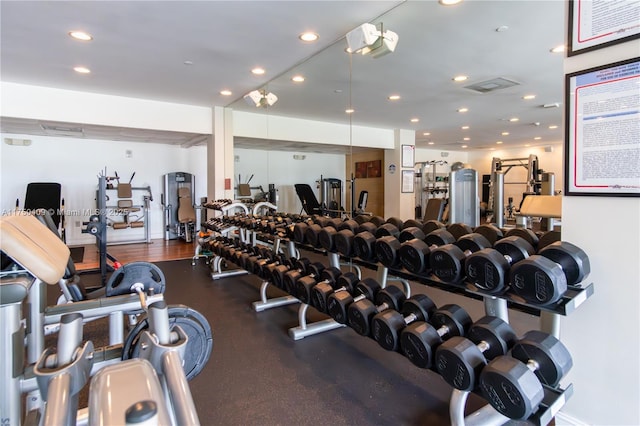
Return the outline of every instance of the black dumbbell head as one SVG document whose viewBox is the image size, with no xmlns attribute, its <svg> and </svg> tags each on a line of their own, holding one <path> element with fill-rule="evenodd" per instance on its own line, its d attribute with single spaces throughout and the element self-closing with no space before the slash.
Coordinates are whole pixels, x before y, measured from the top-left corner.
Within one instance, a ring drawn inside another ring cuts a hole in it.
<svg viewBox="0 0 640 426">
<path fill-rule="evenodd" d="M 426 234 L 424 240 L 427 245 L 432 246 L 440 246 L 453 243 L 455 242 L 455 237 L 449 232 L 444 228 L 442 229 L 438 229 Z"/>
<path fill-rule="evenodd" d="M 496 241 L 493 248 L 494 248 L 502 254 L 509 257 L 509 263 L 513 264 L 530 256 L 535 254 L 535 248 L 526 240 L 517 236 L 509 236 Z"/>
<path fill-rule="evenodd" d="M 537 250 L 539 251 L 551 244 L 558 241 L 561 241 L 561 232 L 556 230 L 552 230 L 545 232 L 539 236 L 539 241 L 537 246 Z"/>
<path fill-rule="evenodd" d="M 385 223 L 385 219 L 380 216 L 372 216 L 369 220 L 376 228 L 380 226 Z"/>
<path fill-rule="evenodd" d="M 423 223 L 419 220 L 413 219 L 409 219 L 403 223 L 402 226 L 402 230 L 413 227 L 418 227 L 416 228 L 422 229 Z"/>
<path fill-rule="evenodd" d="M 438 310 L 437 309 L 431 317 L 430 323 L 438 328 L 445 327 L 450 331 L 446 333 L 450 336 L 462 336 L 471 325 L 472 321 L 468 313 L 463 308 L 458 305 L 452 304 L 442 305 Z"/>
<path fill-rule="evenodd" d="M 492 246 L 500 239 L 504 237 L 503 231 L 495 225 L 486 223 L 488 224 L 483 224 L 475 228 L 473 232 L 478 233 L 484 236 L 489 241 Z"/>
<path fill-rule="evenodd" d="M 375 259 L 375 245 L 376 237 L 371 233 L 367 231 L 356 234 L 353 241 L 354 247 L 354 254 L 359 258 L 366 261 L 371 261 Z"/>
<path fill-rule="evenodd" d="M 544 389 L 540 382 L 532 371 L 523 363 L 509 356 L 499 356 L 486 365 L 480 374 L 479 387 L 485 399 L 500 413 L 512 419 L 527 419 L 536 411 L 544 396 Z"/>
<path fill-rule="evenodd" d="M 424 233 L 420 227 L 414 227 L 407 227 L 402 230 L 398 236 L 398 240 L 402 243 L 406 241 L 414 239 L 418 239 L 422 240 L 426 237 Z"/>
<path fill-rule="evenodd" d="M 335 247 L 337 252 L 344 256 L 349 258 L 354 256 L 354 240 L 355 236 L 354 232 L 349 229 L 341 229 L 335 236 L 334 241 Z"/>
<path fill-rule="evenodd" d="M 426 322 L 415 322 L 406 327 L 402 332 L 400 338 L 400 346 L 403 353 L 415 366 L 422 368 L 431 368 L 433 361 L 435 348 L 442 343 L 442 339 L 435 328 L 430 324 Z"/>
<path fill-rule="evenodd" d="M 454 237 L 457 240 L 464 235 L 465 235 L 469 234 L 473 232 L 472 228 L 468 225 L 463 223 L 455 223 L 447 226 L 447 231 L 449 231 Z"/>
<path fill-rule="evenodd" d="M 407 324 L 404 318 L 413 317 L 410 322 L 420 321 L 425 322 L 436 309 L 435 305 L 429 297 L 423 294 L 417 294 L 408 299 L 403 302 L 401 312 L 394 310 L 387 310 L 375 315 L 372 321 L 372 333 L 375 340 L 386 350 L 395 351 L 400 348 L 400 334 L 402 330 Z"/>
<path fill-rule="evenodd" d="M 395 217 L 391 217 L 386 220 L 386 223 L 388 223 L 392 224 L 399 230 L 403 229 L 403 221 L 399 218 Z"/>
<path fill-rule="evenodd" d="M 429 263 L 433 274 L 442 281 L 446 283 L 455 283 L 460 281 L 463 276 L 466 256 L 463 250 L 456 245 L 452 244 L 448 244 L 440 247 L 437 247 L 431 251 L 429 258 Z"/>
<path fill-rule="evenodd" d="M 505 233 L 505 237 L 518 236 L 524 239 L 528 242 L 534 247 L 538 248 L 537 247 L 539 240 L 538 236 L 531 229 L 525 228 L 511 228 Z"/>
<path fill-rule="evenodd" d="M 562 268 L 559 264 L 545 257 L 538 255 L 534 255 L 513 265 L 510 270 L 510 277 L 511 289 L 528 303 L 545 305 L 555 303 L 563 296 L 567 289 L 567 280 Z"/>
<path fill-rule="evenodd" d="M 469 233 L 471 234 L 466 234 L 457 239 L 457 240 L 454 244 L 461 248 L 465 252 L 473 253 L 482 249 L 485 248 L 491 247 L 491 243 L 482 235 L 478 233 Z"/>
<path fill-rule="evenodd" d="M 423 224 L 422 229 L 425 234 L 426 235 L 434 231 L 438 230 L 442 230 L 446 229 L 446 225 L 436 220 L 429 220 Z"/>
<path fill-rule="evenodd" d="M 504 290 L 508 282 L 508 272 L 510 265 L 506 258 L 496 250 L 491 248 L 486 248 L 470 255 L 466 260 L 465 264 L 466 280 L 482 291 L 488 294 L 498 294 Z"/>
<path fill-rule="evenodd" d="M 372 216 L 366 215 L 359 215 L 354 218 L 354 220 L 359 224 L 361 224 L 369 221 L 371 217 Z"/>
<path fill-rule="evenodd" d="M 375 245 L 375 252 L 378 260 L 385 266 L 392 269 L 396 269 L 400 266 L 398 253 L 402 243 L 394 236 L 389 235 L 377 239 Z"/>
<path fill-rule="evenodd" d="M 325 250 L 329 252 L 335 252 L 335 237 L 338 232 L 335 227 L 331 226 L 326 226 L 319 231 L 318 238 L 318 244 Z"/>
<path fill-rule="evenodd" d="M 398 257 L 401 265 L 409 272 L 415 274 L 420 274 L 429 269 L 429 260 L 430 248 L 422 239 L 414 239 L 402 243 L 398 253 Z"/>
<path fill-rule="evenodd" d="M 573 364 L 571 355 L 565 345 L 558 339 L 552 335 L 537 330 L 533 330 L 526 333 L 513 347 L 511 351 L 511 357 L 519 360 L 525 364 L 531 360 L 535 361 L 536 365 L 535 373 L 541 383 L 548 386 L 555 387 L 560 381 L 571 369 Z"/>
<path fill-rule="evenodd" d="M 590 262 L 588 257 L 585 252 L 574 244 L 564 241 L 558 241 L 548 245 L 537 253 L 561 265 L 569 286 L 578 283 L 585 279 L 590 273 Z"/>
<path fill-rule="evenodd" d="M 392 236 L 397 238 L 398 237 L 400 232 L 398 227 L 392 223 L 384 223 L 376 229 L 375 235 L 376 239 L 383 238 L 381 237 L 388 236 Z"/>
</svg>

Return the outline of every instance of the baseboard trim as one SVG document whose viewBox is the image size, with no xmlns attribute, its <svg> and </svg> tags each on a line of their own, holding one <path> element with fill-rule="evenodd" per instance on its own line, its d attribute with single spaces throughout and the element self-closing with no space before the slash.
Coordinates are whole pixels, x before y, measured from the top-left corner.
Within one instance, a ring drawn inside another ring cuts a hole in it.
<svg viewBox="0 0 640 426">
<path fill-rule="evenodd" d="M 555 420 L 555 426 L 588 426 L 588 424 L 574 417 L 564 413 L 561 411 L 556 414 Z"/>
</svg>

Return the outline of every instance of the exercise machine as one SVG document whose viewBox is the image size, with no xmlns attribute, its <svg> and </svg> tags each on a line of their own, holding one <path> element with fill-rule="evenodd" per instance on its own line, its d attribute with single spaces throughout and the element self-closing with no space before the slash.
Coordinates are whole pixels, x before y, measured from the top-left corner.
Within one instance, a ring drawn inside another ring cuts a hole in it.
<svg viewBox="0 0 640 426">
<path fill-rule="evenodd" d="M 191 242 L 195 233 L 199 228 L 198 208 L 194 205 L 195 193 L 195 176 L 189 173 L 183 172 L 174 172 L 163 175 L 163 191 L 161 203 L 164 211 L 164 240 L 183 239 L 187 242 Z"/>
</svg>

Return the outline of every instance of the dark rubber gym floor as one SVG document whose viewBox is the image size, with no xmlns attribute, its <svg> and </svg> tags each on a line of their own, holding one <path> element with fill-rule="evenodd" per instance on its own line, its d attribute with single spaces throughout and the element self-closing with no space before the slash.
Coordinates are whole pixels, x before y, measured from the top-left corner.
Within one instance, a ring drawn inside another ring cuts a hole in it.
<svg viewBox="0 0 640 426">
<path fill-rule="evenodd" d="M 256 313 L 251 304 L 259 299 L 260 278 L 250 275 L 212 280 L 203 258 L 194 267 L 189 260 L 157 263 L 166 276 L 167 285 L 165 297 L 168 304 L 184 304 L 206 316 L 213 330 L 213 352 L 202 372 L 189 383 L 202 425 L 289 425 L 316 424 L 329 425 L 448 425 L 451 388 L 436 373 L 417 368 L 400 354 L 385 351 L 373 340 L 360 336 L 348 328 L 338 329 L 295 341 L 288 335 L 288 329 L 299 325 L 297 304 Z M 412 283 L 412 291 L 427 293 L 438 306 L 447 303 L 457 303 L 464 307 L 475 321 L 484 315 L 483 304 L 479 301 L 418 284 Z M 538 327 L 538 317 L 516 312 L 511 314 L 510 321 L 518 334 Z M 472 395 L 467 402 L 467 413 L 484 405 L 482 398 Z M 308 321 L 328 318 L 309 308 Z M 269 296 L 285 295 L 280 290 L 270 287 Z M 364 270 L 365 276 L 375 276 L 373 271 Z M 328 258 L 321 257 L 325 264 Z"/>
</svg>

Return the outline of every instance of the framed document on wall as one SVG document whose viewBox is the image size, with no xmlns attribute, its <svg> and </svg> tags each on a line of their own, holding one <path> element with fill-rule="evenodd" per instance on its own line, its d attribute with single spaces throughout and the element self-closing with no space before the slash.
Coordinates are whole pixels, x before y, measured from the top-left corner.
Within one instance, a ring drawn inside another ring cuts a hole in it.
<svg viewBox="0 0 640 426">
<path fill-rule="evenodd" d="M 640 58 L 634 58 L 573 73 L 566 76 L 565 89 L 566 120 L 565 127 L 565 195 L 640 196 Z"/>
<path fill-rule="evenodd" d="M 414 191 L 414 176 L 415 172 L 412 170 L 402 170 L 402 188 L 401 192 L 404 193 L 413 193 Z"/>
<path fill-rule="evenodd" d="M 411 145 L 402 145 L 402 156 L 401 167 L 406 168 L 413 168 L 415 164 L 415 146 Z"/>
<path fill-rule="evenodd" d="M 636 0 L 569 0 L 569 12 L 568 57 L 578 54 L 634 39 L 640 37 L 640 3 Z"/>
</svg>

